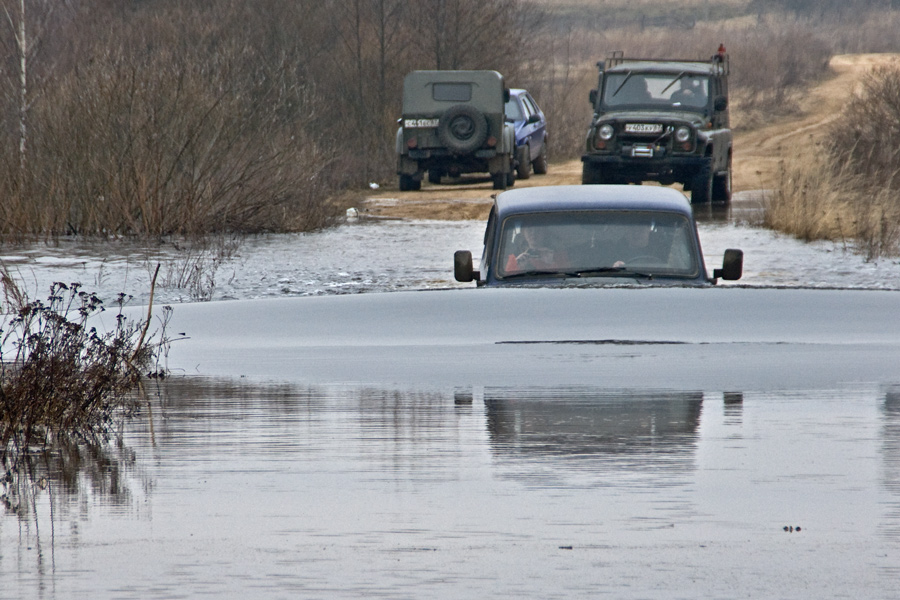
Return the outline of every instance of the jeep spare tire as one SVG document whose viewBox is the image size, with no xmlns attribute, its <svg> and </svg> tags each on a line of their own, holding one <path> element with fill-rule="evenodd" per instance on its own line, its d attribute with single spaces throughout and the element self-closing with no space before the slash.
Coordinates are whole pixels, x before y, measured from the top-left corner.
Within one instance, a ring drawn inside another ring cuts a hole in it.
<svg viewBox="0 0 900 600">
<path fill-rule="evenodd" d="M 455 153 L 460 154 L 472 152 L 481 147 L 486 139 L 488 132 L 488 123 L 486 117 L 477 109 L 470 105 L 456 105 L 446 110 L 440 118 L 437 132 L 440 141 L 448 149 Z"/>
</svg>

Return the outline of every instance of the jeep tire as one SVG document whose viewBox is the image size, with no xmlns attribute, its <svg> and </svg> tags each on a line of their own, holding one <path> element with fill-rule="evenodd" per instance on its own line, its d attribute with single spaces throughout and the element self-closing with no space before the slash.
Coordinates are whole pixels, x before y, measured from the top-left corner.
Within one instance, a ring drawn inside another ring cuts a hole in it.
<svg viewBox="0 0 900 600">
<path fill-rule="evenodd" d="M 438 138 L 445 147 L 455 154 L 465 154 L 473 152 L 482 146 L 488 136 L 488 122 L 484 114 L 471 105 L 460 104 L 448 108 L 440 118 L 437 131 Z"/>
<path fill-rule="evenodd" d="M 715 176 L 713 180 L 712 201 L 726 203 L 730 202 L 732 198 L 732 159 L 729 155 L 726 172 Z"/>
<path fill-rule="evenodd" d="M 543 175 L 547 174 L 548 170 L 547 147 L 548 140 L 545 136 L 543 143 L 541 152 L 537 158 L 535 158 L 532 164 L 534 174 L 539 175 Z"/>
<path fill-rule="evenodd" d="M 712 200 L 713 186 L 713 174 L 712 170 L 711 159 L 708 158 L 703 160 L 700 168 L 693 178 L 690 185 L 691 199 L 691 204 L 703 204 L 708 203 Z"/>
<path fill-rule="evenodd" d="M 421 181 L 416 179 L 411 175 L 401 174 L 399 177 L 399 187 L 400 191 L 416 191 L 421 189 Z"/>
<path fill-rule="evenodd" d="M 605 179 L 601 167 L 597 165 L 586 162 L 583 164 L 582 179 L 582 184 L 586 185 L 601 184 L 605 183 Z"/>
</svg>

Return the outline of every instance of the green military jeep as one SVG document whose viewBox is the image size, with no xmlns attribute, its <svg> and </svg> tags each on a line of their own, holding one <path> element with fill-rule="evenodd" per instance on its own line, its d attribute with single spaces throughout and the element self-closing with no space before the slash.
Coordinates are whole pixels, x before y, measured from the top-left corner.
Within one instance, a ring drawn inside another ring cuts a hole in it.
<svg viewBox="0 0 900 600">
<path fill-rule="evenodd" d="M 504 108 L 510 94 L 501 75 L 495 71 L 456 71 L 425 70 L 408 73 L 404 81 L 402 115 L 396 137 L 400 191 L 419 190 L 425 172 L 430 183 L 438 183 L 444 175 L 456 177 L 464 173 L 490 172 L 494 189 L 505 189 L 515 183 L 515 155 L 514 124 L 506 122 Z"/>
<path fill-rule="evenodd" d="M 670 60 L 625 58 L 621 51 L 612 53 L 604 62 L 599 62 L 599 86 L 589 94 L 594 113 L 587 135 L 582 177 L 582 184 L 658 182 L 665 185 L 681 183 L 685 191 L 691 191 L 691 203 L 726 202 L 731 200 L 732 166 L 732 133 L 730 129 L 728 107 L 728 90 L 729 60 L 723 46 L 708 60 Z"/>
</svg>

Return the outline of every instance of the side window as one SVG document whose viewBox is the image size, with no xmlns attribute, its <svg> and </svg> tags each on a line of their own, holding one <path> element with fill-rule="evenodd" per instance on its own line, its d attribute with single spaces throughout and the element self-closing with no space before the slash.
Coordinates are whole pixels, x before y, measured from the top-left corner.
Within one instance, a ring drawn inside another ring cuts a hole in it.
<svg viewBox="0 0 900 600">
<path fill-rule="evenodd" d="M 528 108 L 529 112 L 532 114 L 538 114 L 539 111 L 535 102 L 532 97 L 529 95 L 524 97 L 525 104 Z"/>
<path fill-rule="evenodd" d="M 524 114 L 524 118 L 527 120 L 533 113 L 532 108 L 528 102 L 526 96 L 521 96 L 521 103 L 523 110 Z"/>
</svg>

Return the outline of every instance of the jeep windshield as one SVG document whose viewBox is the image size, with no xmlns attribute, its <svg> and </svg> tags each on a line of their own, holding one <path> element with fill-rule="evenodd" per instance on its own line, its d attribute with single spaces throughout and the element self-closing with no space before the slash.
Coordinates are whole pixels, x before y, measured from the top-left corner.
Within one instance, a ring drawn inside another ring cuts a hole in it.
<svg viewBox="0 0 900 600">
<path fill-rule="evenodd" d="M 508 280 L 533 278 L 538 279 L 565 277 L 626 277 L 692 279 L 697 277 L 699 272 L 698 249 L 695 244 L 690 220 L 682 214 L 654 211 L 595 210 L 587 211 L 533 213 L 511 216 L 503 222 L 496 259 L 498 279 Z"/>
<path fill-rule="evenodd" d="M 708 77 L 685 72 L 662 73 L 658 72 L 647 73 L 643 72 L 628 71 L 607 74 L 602 102 L 606 108 L 631 106 L 646 107 L 667 107 L 700 110 L 705 109 L 708 103 L 709 87 Z"/>
</svg>

